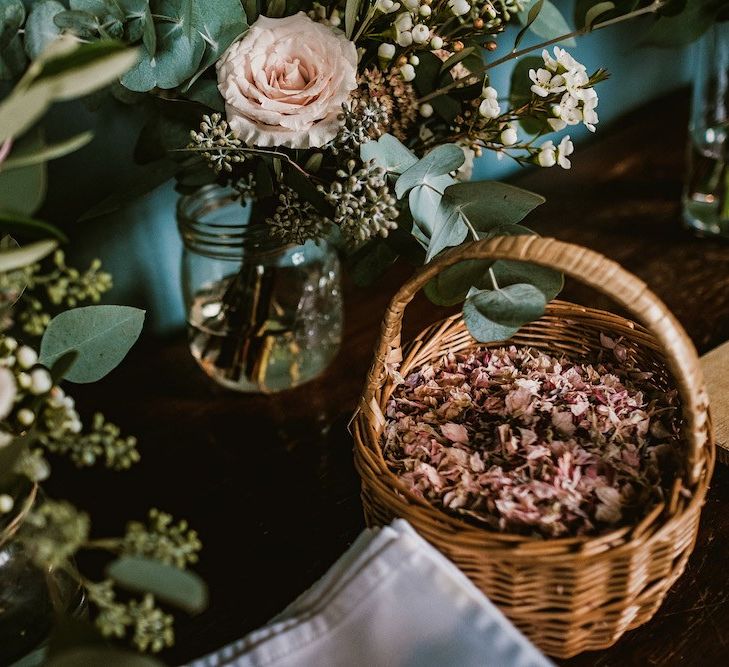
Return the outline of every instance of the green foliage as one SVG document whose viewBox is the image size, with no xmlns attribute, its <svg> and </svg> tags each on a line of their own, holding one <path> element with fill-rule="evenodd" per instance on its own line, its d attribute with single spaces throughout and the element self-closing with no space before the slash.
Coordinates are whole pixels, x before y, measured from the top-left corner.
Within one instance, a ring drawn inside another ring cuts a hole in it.
<svg viewBox="0 0 729 667">
<path fill-rule="evenodd" d="M 25 25 L 25 47 L 28 57 L 33 60 L 39 57 L 46 47 L 58 38 L 60 34 L 60 28 L 54 23 L 54 16 L 65 9 L 63 5 L 56 0 L 42 0 L 33 4 Z"/>
<path fill-rule="evenodd" d="M 474 290 L 465 301 L 463 308 L 463 318 L 471 334 L 480 342 L 490 342 L 506 340 L 513 335 L 524 324 L 538 318 L 543 314 L 546 302 L 543 293 L 531 284 L 514 284 L 504 287 L 491 290 Z"/>
<path fill-rule="evenodd" d="M 530 31 L 536 35 L 543 38 L 548 39 L 571 32 L 571 28 L 562 14 L 556 6 L 548 0 L 537 0 L 525 4 L 524 8 L 519 14 L 519 19 L 525 26 L 528 25 Z M 571 37 L 561 41 L 566 46 L 576 46 L 575 39 Z M 535 15 L 531 15 L 531 9 L 541 5 L 540 9 Z"/>
<path fill-rule="evenodd" d="M 418 158 L 397 139 L 393 136 L 389 134 L 384 134 L 376 141 L 370 141 L 361 145 L 360 150 L 360 158 L 365 162 L 372 160 L 379 166 L 385 169 L 390 175 L 399 175 L 418 162 Z"/>
<path fill-rule="evenodd" d="M 726 11 L 726 0 L 687 0 L 683 9 L 680 13 L 668 12 L 673 15 L 662 15 L 648 31 L 643 41 L 647 45 L 669 48 L 683 46 L 692 42 L 699 38 L 719 20 L 722 11 Z"/>
<path fill-rule="evenodd" d="M 137 556 L 123 556 L 111 563 L 107 569 L 107 575 L 121 586 L 136 592 L 150 592 L 157 598 L 167 603 L 191 613 L 201 612 L 207 604 L 207 588 L 202 580 L 195 574 L 160 562 L 154 559 Z"/>
<path fill-rule="evenodd" d="M 533 56 L 528 56 L 519 60 L 511 73 L 509 100 L 512 107 L 517 108 L 530 103 L 532 96 L 531 88 L 532 82 L 528 75 L 530 69 L 538 70 L 544 66 L 544 61 L 541 57 Z M 537 134 L 544 131 L 549 131 L 549 127 L 544 120 L 540 120 L 528 115 L 520 117 L 519 123 L 523 130 L 530 134 Z"/>
<path fill-rule="evenodd" d="M 0 250 L 0 272 L 7 273 L 38 262 L 53 252 L 57 246 L 57 241 L 51 240 L 44 240 L 21 247 Z"/>
<path fill-rule="evenodd" d="M 67 376 L 68 381 L 80 383 L 88 383 L 98 381 L 116 367 L 124 358 L 141 333 L 144 319 L 144 311 L 126 306 L 108 306 L 104 305 L 79 308 L 63 312 L 51 321 L 43 337 L 41 344 L 40 361 L 47 367 L 51 367 L 56 359 L 72 350 L 78 351 L 79 357 Z"/>
</svg>

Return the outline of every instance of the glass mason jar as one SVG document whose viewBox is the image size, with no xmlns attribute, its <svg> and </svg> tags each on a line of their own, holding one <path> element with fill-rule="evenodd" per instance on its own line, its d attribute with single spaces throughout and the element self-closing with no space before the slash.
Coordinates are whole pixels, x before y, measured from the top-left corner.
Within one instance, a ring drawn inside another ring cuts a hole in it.
<svg viewBox="0 0 729 667">
<path fill-rule="evenodd" d="M 70 615 L 79 617 L 86 613 L 86 603 L 84 591 L 72 573 L 73 563 L 68 563 L 68 568 L 40 569 L 33 563 L 17 535 L 28 512 L 38 500 L 38 488 L 34 486 L 16 500 L 17 511 L 0 519 L 0 665 L 10 665 L 21 664 L 25 667 L 42 664 L 44 660 L 44 646 L 50 634 L 55 618 L 59 615 Z"/>
<path fill-rule="evenodd" d="M 243 392 L 268 393 L 278 392 L 314 379 L 328 367 L 339 350 L 343 321 L 339 259 L 333 248 L 324 241 L 309 241 L 302 245 L 284 245 L 270 236 L 269 229 L 261 220 L 247 220 L 238 193 L 231 189 L 212 185 L 179 199 L 177 211 L 178 224 L 184 245 L 182 264 L 182 286 L 187 316 L 190 351 L 204 372 L 223 387 Z"/>
<path fill-rule="evenodd" d="M 691 116 L 689 130 L 689 154 L 688 174 L 683 199 L 683 213 L 686 224 L 691 228 L 703 234 L 729 236 L 729 25 L 726 21 L 714 25 L 696 46 L 696 62 Z"/>
</svg>

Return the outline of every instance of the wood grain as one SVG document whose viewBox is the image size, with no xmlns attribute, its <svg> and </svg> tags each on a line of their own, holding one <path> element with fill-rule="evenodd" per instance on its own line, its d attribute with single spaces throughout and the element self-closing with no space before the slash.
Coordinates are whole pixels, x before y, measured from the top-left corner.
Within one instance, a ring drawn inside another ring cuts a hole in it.
<svg viewBox="0 0 729 667">
<path fill-rule="evenodd" d="M 182 338 L 143 341 L 120 368 L 95 386 L 72 388 L 82 413 L 88 417 L 98 408 L 139 438 L 143 461 L 129 473 L 87 472 L 56 461 L 48 489 L 50 495 L 69 497 L 91 513 L 97 536 L 118 533 L 127 518 L 141 518 L 151 505 L 188 519 L 199 531 L 205 546 L 198 569 L 211 585 L 211 607 L 195 619 L 179 618 L 177 646 L 162 657 L 176 664 L 212 650 L 261 625 L 323 574 L 363 528 L 358 479 L 352 465 L 352 442 L 345 426 L 361 392 L 386 304 L 410 272 L 402 266 L 391 271 L 376 287 L 366 290 L 346 287 L 346 342 L 334 367 L 322 378 L 299 389 L 270 398 L 234 395 L 217 389 L 197 369 Z M 661 100 L 599 132 L 593 144 L 577 147 L 572 171 L 535 170 L 519 177 L 518 184 L 545 195 L 548 201 L 529 217 L 527 224 L 541 234 L 587 246 L 624 265 L 648 284 L 676 315 L 701 353 L 729 339 L 729 244 L 695 238 L 680 226 L 680 204 L 689 95 L 682 93 Z M 651 623 L 627 634 L 611 649 L 574 658 L 564 665 L 729 665 L 729 567 L 729 469 L 718 465 L 704 511 L 697 546 L 686 570 Z M 404 340 L 447 313 L 417 296 L 407 311 Z M 611 309 L 610 301 L 589 289 L 569 283 L 562 297 L 592 307 Z M 93 570 L 97 562 L 82 563 Z"/>
</svg>

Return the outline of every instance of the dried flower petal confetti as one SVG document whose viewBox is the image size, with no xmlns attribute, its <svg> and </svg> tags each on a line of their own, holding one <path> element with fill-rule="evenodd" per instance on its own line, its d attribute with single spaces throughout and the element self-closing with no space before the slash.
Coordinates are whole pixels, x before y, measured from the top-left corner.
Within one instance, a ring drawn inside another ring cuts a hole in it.
<svg viewBox="0 0 729 667">
<path fill-rule="evenodd" d="M 383 449 L 388 465 L 415 493 L 439 508 L 497 530 L 548 538 L 597 534 L 637 521 L 663 498 L 678 464 L 677 451 L 681 418 L 676 392 L 666 390 L 650 371 L 636 367 L 622 341 L 601 335 L 602 350 L 592 358 L 574 361 L 529 347 L 478 348 L 466 354 L 450 354 L 411 373 L 396 387 L 388 404 Z"/>
</svg>

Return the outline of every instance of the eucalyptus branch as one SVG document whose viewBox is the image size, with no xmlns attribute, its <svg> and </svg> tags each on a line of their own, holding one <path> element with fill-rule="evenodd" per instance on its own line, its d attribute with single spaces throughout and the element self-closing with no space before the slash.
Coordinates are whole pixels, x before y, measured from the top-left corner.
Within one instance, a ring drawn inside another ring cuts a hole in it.
<svg viewBox="0 0 729 667">
<path fill-rule="evenodd" d="M 266 155 L 280 158 L 285 160 L 289 165 L 293 167 L 303 175 L 310 180 L 319 180 L 300 166 L 288 155 L 279 151 L 256 148 L 244 147 L 221 147 L 217 149 L 232 153 L 245 153 L 261 155 Z M 171 152 L 192 152 L 203 153 L 210 152 L 211 149 L 203 147 L 185 147 L 187 148 L 171 149 Z"/>
<path fill-rule="evenodd" d="M 513 50 L 505 56 L 483 66 L 462 79 L 456 80 L 449 84 L 427 94 L 416 102 L 420 104 L 440 96 L 455 88 L 465 87 L 477 83 L 480 77 L 489 70 L 513 59 L 517 59 L 522 56 L 536 50 L 542 49 L 570 38 L 582 36 L 643 15 L 654 14 L 666 4 L 666 0 L 655 0 L 650 5 L 614 18 L 581 28 L 565 34 L 519 50 Z"/>
</svg>

